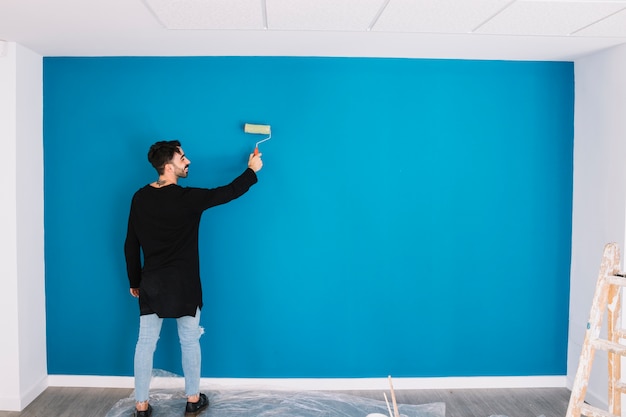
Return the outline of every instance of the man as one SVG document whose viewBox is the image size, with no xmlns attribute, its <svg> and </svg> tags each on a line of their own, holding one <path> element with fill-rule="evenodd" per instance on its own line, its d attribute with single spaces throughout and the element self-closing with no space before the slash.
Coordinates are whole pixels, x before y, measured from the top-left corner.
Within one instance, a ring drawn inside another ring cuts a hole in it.
<svg viewBox="0 0 626 417">
<path fill-rule="evenodd" d="M 182 355 L 182 363 L 185 380 L 185 392 L 187 396 L 186 415 L 196 415 L 208 406 L 207 396 L 199 392 L 201 355 L 199 339 L 203 331 L 199 324 L 202 301 L 202 291 L 199 273 L 198 230 L 202 212 L 211 207 L 226 203 L 243 195 L 257 180 L 256 174 L 262 167 L 261 155 L 250 154 L 247 169 L 228 185 L 211 189 L 182 187 L 177 184 L 179 178 L 187 178 L 190 161 L 184 153 L 179 141 L 161 141 L 152 145 L 148 153 L 148 159 L 159 175 L 157 180 L 138 190 L 132 198 L 126 239 L 124 248 L 131 295 L 139 299 L 140 317 L 140 326 L 134 361 L 136 417 L 151 417 L 152 409 L 149 403 L 149 387 L 152 374 L 153 356 L 164 318 L 176 318 Z M 140 259 L 143 250 L 143 267 Z"/>
</svg>

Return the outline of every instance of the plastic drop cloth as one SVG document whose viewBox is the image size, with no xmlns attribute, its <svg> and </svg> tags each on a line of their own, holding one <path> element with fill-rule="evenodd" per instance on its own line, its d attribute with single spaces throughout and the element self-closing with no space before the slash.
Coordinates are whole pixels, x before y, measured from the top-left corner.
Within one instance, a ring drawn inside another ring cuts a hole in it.
<svg viewBox="0 0 626 417">
<path fill-rule="evenodd" d="M 208 396 L 210 404 L 207 410 L 200 414 L 200 417 L 366 417 L 371 414 L 389 415 L 386 402 L 340 393 L 276 391 L 200 389 Z M 152 417 L 183 416 L 187 397 L 179 389 L 151 390 L 150 401 L 153 408 Z M 403 417 L 445 417 L 445 402 L 419 405 L 398 404 L 398 410 Z M 133 394 L 131 397 L 121 400 L 107 413 L 106 417 L 126 417 L 133 416 L 135 404 Z"/>
</svg>

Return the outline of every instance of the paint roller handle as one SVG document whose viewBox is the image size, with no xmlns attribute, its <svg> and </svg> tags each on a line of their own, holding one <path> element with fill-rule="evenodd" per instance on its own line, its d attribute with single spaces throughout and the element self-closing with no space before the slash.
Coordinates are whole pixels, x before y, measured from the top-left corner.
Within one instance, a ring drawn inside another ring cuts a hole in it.
<svg viewBox="0 0 626 417">
<path fill-rule="evenodd" d="M 259 155 L 259 151 L 258 147 L 255 147 L 254 152 L 254 156 L 258 156 Z"/>
<path fill-rule="evenodd" d="M 254 171 L 255 173 L 259 171 L 263 166 L 263 163 L 261 158 L 262 154 L 258 152 L 258 149 L 255 149 L 255 152 L 249 156 L 248 167 Z"/>
</svg>

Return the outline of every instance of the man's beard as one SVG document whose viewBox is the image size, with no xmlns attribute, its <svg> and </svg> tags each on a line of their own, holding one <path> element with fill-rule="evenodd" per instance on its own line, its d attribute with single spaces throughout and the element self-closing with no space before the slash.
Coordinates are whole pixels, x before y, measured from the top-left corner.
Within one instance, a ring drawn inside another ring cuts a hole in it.
<svg viewBox="0 0 626 417">
<path fill-rule="evenodd" d="M 178 178 L 186 178 L 188 175 L 188 165 L 182 168 L 177 168 L 177 169 L 175 173 Z"/>
</svg>

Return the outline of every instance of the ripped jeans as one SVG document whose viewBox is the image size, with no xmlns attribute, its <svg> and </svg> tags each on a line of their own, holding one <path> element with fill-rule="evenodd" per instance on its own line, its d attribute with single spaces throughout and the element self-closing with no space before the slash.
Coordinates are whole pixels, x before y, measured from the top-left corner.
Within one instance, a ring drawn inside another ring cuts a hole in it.
<svg viewBox="0 0 626 417">
<path fill-rule="evenodd" d="M 149 401 L 149 390 L 153 367 L 153 357 L 160 334 L 163 321 L 163 319 L 154 314 L 140 316 L 140 324 L 139 335 L 136 347 L 134 359 L 135 389 L 135 401 L 140 402 Z M 188 397 L 199 393 L 201 356 L 200 344 L 199 340 L 204 330 L 199 326 L 200 312 L 198 308 L 195 316 L 186 316 L 176 319 L 179 339 L 181 347 L 182 359 L 182 366 L 185 379 L 185 392 Z"/>
</svg>

